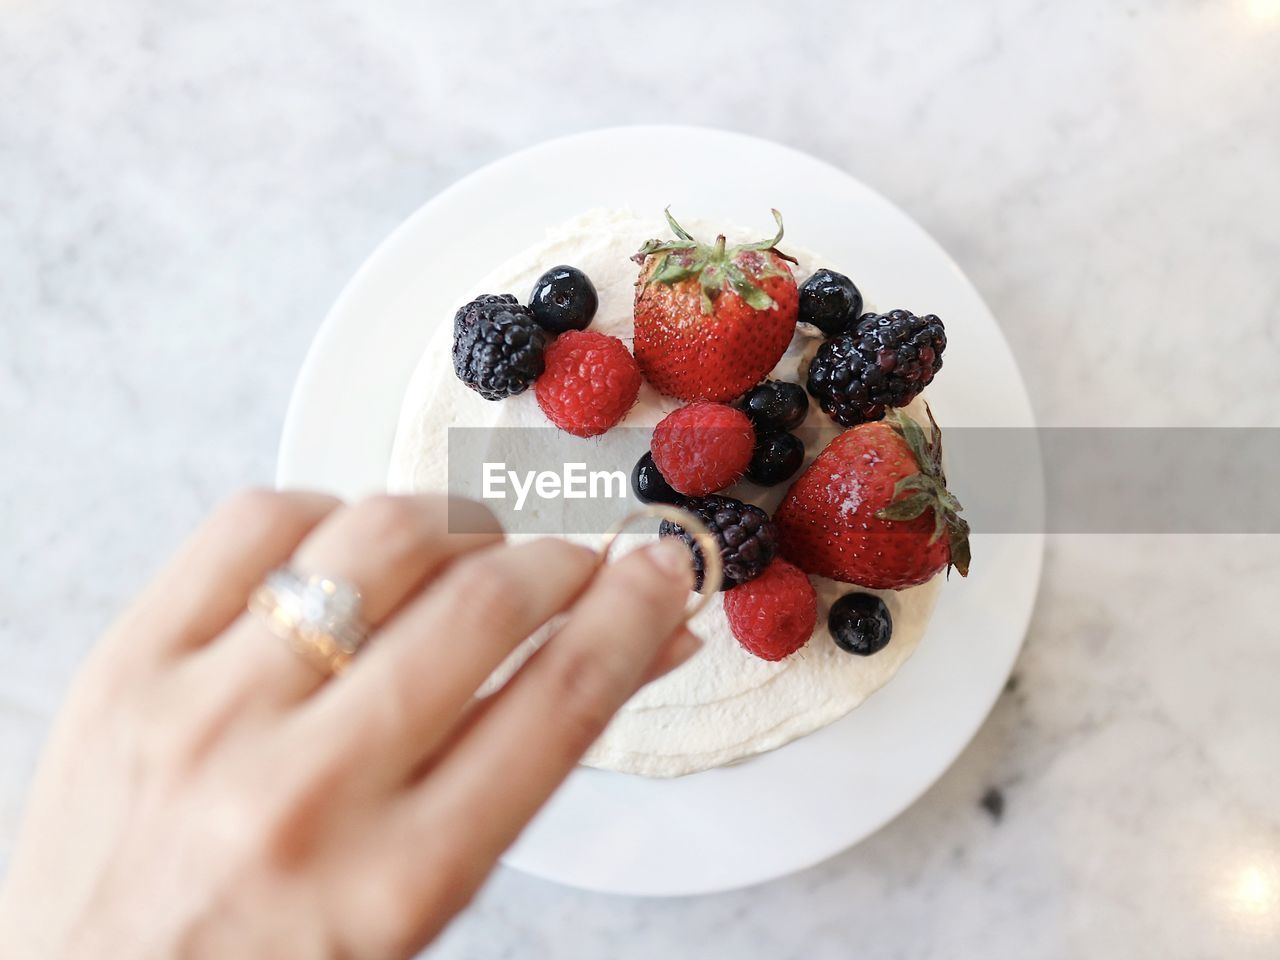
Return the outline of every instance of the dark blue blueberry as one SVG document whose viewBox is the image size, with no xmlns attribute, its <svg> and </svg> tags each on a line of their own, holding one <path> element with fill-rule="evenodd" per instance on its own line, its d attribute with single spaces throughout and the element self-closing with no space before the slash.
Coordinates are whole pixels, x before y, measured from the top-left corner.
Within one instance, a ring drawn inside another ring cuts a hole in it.
<svg viewBox="0 0 1280 960">
<path fill-rule="evenodd" d="M 829 336 L 844 332 L 852 328 L 863 311 L 863 299 L 859 290 L 847 276 L 827 269 L 820 269 L 806 280 L 799 290 L 798 321 L 811 324 Z"/>
<path fill-rule="evenodd" d="M 579 269 L 566 265 L 559 265 L 545 272 L 537 281 L 530 296 L 529 309 L 540 326 L 555 335 L 570 330 L 583 330 L 589 326 L 598 308 L 598 294 L 590 279 Z"/>
<path fill-rule="evenodd" d="M 746 472 L 747 478 L 758 485 L 772 486 L 783 482 L 791 477 L 799 470 L 804 458 L 804 443 L 797 437 L 789 432 L 758 435 L 754 451 Z"/>
<path fill-rule="evenodd" d="M 669 485 L 656 466 L 651 453 L 647 452 L 637 462 L 631 474 L 631 486 L 637 498 L 646 503 L 657 503 L 677 504 L 684 497 Z"/>
<path fill-rule="evenodd" d="M 743 399 L 743 408 L 759 432 L 783 432 L 797 429 L 806 418 L 809 407 L 809 400 L 804 388 L 797 384 L 784 381 L 766 381 L 749 390 Z"/>
<path fill-rule="evenodd" d="M 889 643 L 892 632 L 892 619 L 886 606 L 880 598 L 871 594 L 854 592 L 840 597 L 831 607 L 828 617 L 828 628 L 837 646 L 849 653 L 864 656 L 872 655 L 883 649 Z"/>
</svg>

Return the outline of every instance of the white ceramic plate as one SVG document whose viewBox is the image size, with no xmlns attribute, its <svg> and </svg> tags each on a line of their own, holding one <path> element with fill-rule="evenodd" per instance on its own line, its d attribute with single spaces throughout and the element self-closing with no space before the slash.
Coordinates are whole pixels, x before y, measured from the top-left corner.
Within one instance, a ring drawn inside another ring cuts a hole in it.
<svg viewBox="0 0 1280 960">
<path fill-rule="evenodd" d="M 469 285 L 490 268 L 541 239 L 546 228 L 597 205 L 655 213 L 669 204 L 688 215 L 768 226 L 770 206 L 784 211 L 788 237 L 827 256 L 832 267 L 850 274 L 876 305 L 938 313 L 950 334 L 945 368 L 929 392 L 946 426 L 1032 426 L 1030 404 L 1009 348 L 979 295 L 944 251 L 902 211 L 846 173 L 786 147 L 736 134 L 700 128 L 633 127 L 602 130 L 544 143 L 478 170 L 428 202 L 381 244 L 347 286 L 324 321 L 298 378 L 286 420 L 276 477 L 280 486 L 331 490 L 348 498 L 383 489 L 403 393 L 435 324 L 450 322 L 453 307 Z M 1043 546 L 1041 535 L 975 535 L 973 574 L 946 584 L 929 630 L 916 653 L 888 685 L 846 718 L 763 757 L 674 780 L 656 780 L 586 769 L 577 771 L 505 858 L 509 865 L 538 876 L 592 890 L 641 895 L 691 895 L 754 884 L 812 865 L 863 839 L 913 803 L 955 759 L 987 715 L 1018 653 L 1038 588 Z M 952 477 L 963 497 L 964 477 Z"/>
</svg>

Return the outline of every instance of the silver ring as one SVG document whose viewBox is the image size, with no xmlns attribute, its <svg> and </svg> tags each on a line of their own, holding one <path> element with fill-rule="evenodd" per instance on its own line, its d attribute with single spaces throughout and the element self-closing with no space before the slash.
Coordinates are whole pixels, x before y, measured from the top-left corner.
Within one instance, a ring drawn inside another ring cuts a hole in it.
<svg viewBox="0 0 1280 960">
<path fill-rule="evenodd" d="M 320 575 L 304 575 L 284 566 L 272 572 L 250 596 L 249 610 L 261 618 L 272 633 L 288 642 L 293 650 L 322 672 L 332 674 L 343 672 L 368 636 L 369 630 L 362 617 L 362 597 L 355 585 L 339 578 Z"/>
<path fill-rule="evenodd" d="M 697 600 L 685 610 L 684 619 L 686 623 L 709 604 L 719 591 L 723 575 L 723 563 L 718 542 L 700 519 L 688 510 L 655 502 L 625 516 L 614 524 L 606 533 L 600 561 L 602 565 L 607 562 L 614 544 L 620 534 L 638 522 L 648 519 L 666 520 L 682 527 L 698 547 L 703 557 L 703 585 L 697 592 Z"/>
</svg>

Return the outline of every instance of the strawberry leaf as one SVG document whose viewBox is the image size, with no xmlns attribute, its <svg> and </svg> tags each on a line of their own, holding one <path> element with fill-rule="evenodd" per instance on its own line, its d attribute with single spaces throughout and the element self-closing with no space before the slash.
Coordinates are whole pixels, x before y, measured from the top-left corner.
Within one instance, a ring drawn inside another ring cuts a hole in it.
<svg viewBox="0 0 1280 960">
<path fill-rule="evenodd" d="M 693 243 L 679 240 L 673 241 L 666 241 L 648 240 L 632 258 L 637 262 L 642 262 L 649 256 L 660 252 L 678 250 L 695 250 L 697 245 Z"/>
<path fill-rule="evenodd" d="M 957 513 L 963 510 L 962 505 L 954 495 L 944 487 L 938 487 L 938 498 L 940 503 L 945 510 L 952 513 Z"/>
<path fill-rule="evenodd" d="M 664 216 L 673 233 L 682 240 L 692 244 L 696 245 L 696 241 L 674 218 L 670 211 L 669 205 L 664 211 Z"/>
<path fill-rule="evenodd" d="M 959 517 L 953 515 L 948 519 L 947 526 L 949 536 L 950 562 L 962 576 L 967 576 L 971 560 L 969 537 L 970 528 L 966 521 Z"/>
<path fill-rule="evenodd" d="M 876 512 L 875 516 L 881 519 L 896 521 L 909 521 L 920 517 L 926 510 L 936 506 L 936 498 L 925 492 L 917 492 L 901 500 L 896 501 Z"/>
<path fill-rule="evenodd" d="M 646 285 L 654 283 L 673 284 L 699 275 L 704 262 L 699 257 L 687 262 L 682 262 L 667 254 L 648 278 Z"/>
<path fill-rule="evenodd" d="M 885 418 L 888 423 L 902 435 L 922 471 L 931 476 L 934 474 L 931 446 L 921 427 L 915 420 L 900 409 L 895 409 Z"/>
<path fill-rule="evenodd" d="M 737 245 L 733 252 L 773 250 L 782 239 L 784 232 L 782 217 L 777 208 L 771 211 L 777 225 L 777 233 L 770 239 L 748 244 Z"/>
<path fill-rule="evenodd" d="M 912 490 L 932 490 L 936 488 L 936 482 L 930 477 L 922 473 L 916 473 L 904 477 L 897 481 L 894 490 L 894 500 L 898 499 L 905 493 Z"/>
<path fill-rule="evenodd" d="M 755 310 L 769 310 L 775 305 L 775 301 L 761 288 L 752 283 L 746 273 L 730 260 L 725 267 L 725 273 L 734 291 L 743 300 Z"/>
</svg>

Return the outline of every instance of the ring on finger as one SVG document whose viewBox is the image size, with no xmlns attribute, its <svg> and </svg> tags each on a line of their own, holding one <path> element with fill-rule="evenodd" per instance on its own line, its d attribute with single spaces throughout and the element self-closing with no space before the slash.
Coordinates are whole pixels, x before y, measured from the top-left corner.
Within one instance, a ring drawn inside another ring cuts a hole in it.
<svg viewBox="0 0 1280 960">
<path fill-rule="evenodd" d="M 296 653 L 322 673 L 332 675 L 342 673 L 368 637 L 369 629 L 362 617 L 362 596 L 354 585 L 343 579 L 321 575 L 303 575 L 285 566 L 272 572 L 250 596 L 248 606 L 250 611 L 261 619 L 273 635 L 285 640 Z"/>
<path fill-rule="evenodd" d="M 627 515 L 618 521 L 606 532 L 600 560 L 601 565 L 607 563 L 611 551 L 619 535 L 638 522 L 655 519 L 668 521 L 677 525 L 689 534 L 703 558 L 703 576 L 701 588 L 697 591 L 698 598 L 685 610 L 684 621 L 687 622 L 707 606 L 719 590 L 723 575 L 723 563 L 719 544 L 705 524 L 695 515 L 689 511 L 664 504 L 651 504 Z"/>
</svg>

